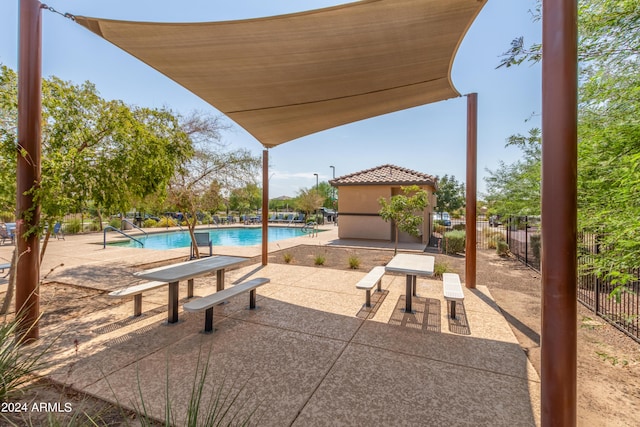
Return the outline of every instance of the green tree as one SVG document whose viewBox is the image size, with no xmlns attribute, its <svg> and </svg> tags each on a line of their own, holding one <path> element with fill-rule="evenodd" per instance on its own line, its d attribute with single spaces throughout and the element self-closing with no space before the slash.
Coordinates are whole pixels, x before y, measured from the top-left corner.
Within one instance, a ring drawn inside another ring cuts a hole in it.
<svg viewBox="0 0 640 427">
<path fill-rule="evenodd" d="M 453 175 L 450 178 L 446 173 L 443 177 L 438 179 L 438 188 L 436 192 L 437 199 L 436 212 L 453 212 L 458 210 L 465 206 L 465 188 L 464 184 L 457 181 Z"/>
<path fill-rule="evenodd" d="M 305 213 L 308 218 L 311 212 L 315 212 L 318 208 L 322 207 L 325 199 L 324 195 L 320 194 L 315 187 L 310 189 L 303 189 L 299 190 L 295 203 L 296 208 L 301 211 Z"/>
<path fill-rule="evenodd" d="M 258 210 L 261 206 L 262 194 L 261 188 L 255 183 L 249 183 L 242 187 L 233 189 L 229 197 L 229 206 L 232 210 L 236 210 L 244 214 L 249 212 Z"/>
<path fill-rule="evenodd" d="M 519 147 L 523 154 L 522 158 L 512 164 L 506 164 L 500 160 L 497 170 L 487 170 L 488 176 L 484 178 L 487 185 L 487 193 L 485 197 L 491 214 L 503 214 L 540 215 L 540 194 L 541 188 L 540 184 L 541 170 L 541 147 L 540 130 L 535 128 L 530 130 L 528 136 L 516 135 L 509 137 L 506 145 Z"/>
<path fill-rule="evenodd" d="M 332 191 L 333 187 L 326 181 L 323 181 L 318 183 L 318 192 L 323 198 L 322 207 L 333 208 L 332 197 Z"/>
<path fill-rule="evenodd" d="M 243 149 L 227 150 L 225 145 L 221 141 L 221 132 L 228 128 L 223 122 L 221 117 L 208 115 L 193 111 L 191 115 L 180 118 L 180 127 L 192 142 L 194 151 L 192 156 L 184 160 L 168 185 L 168 199 L 172 207 L 189 214 L 185 216 L 192 241 L 195 242 L 194 230 L 197 223 L 198 212 L 216 209 L 220 204 L 225 194 L 230 194 L 233 189 L 252 184 L 255 186 L 261 165 L 261 159 L 253 155 L 247 150 Z M 198 246 L 194 244 L 196 255 L 199 258 Z"/>
<path fill-rule="evenodd" d="M 579 79 L 578 168 L 578 213 L 579 227 L 601 235 L 601 253 L 596 257 L 590 257 L 593 263 L 590 267 L 602 275 L 608 275 L 622 285 L 631 278 L 628 269 L 640 266 L 640 241 L 638 234 L 640 227 L 640 207 L 637 192 L 640 182 L 640 126 L 639 122 L 640 100 L 640 14 L 640 2 L 633 0 L 579 0 L 578 21 L 579 40 L 578 55 L 581 64 Z M 513 40 L 511 48 L 504 56 L 501 66 L 511 66 L 526 62 L 540 62 L 540 43 L 525 44 L 522 38 Z M 540 19 L 539 6 L 533 19 Z M 625 290 L 619 287 L 616 292 Z"/>
<path fill-rule="evenodd" d="M 415 185 L 401 188 L 403 194 L 392 196 L 390 200 L 382 197 L 377 200 L 381 207 L 379 214 L 385 222 L 391 221 L 395 229 L 395 241 L 394 254 L 397 254 L 399 232 L 400 230 L 414 236 L 420 236 L 420 226 L 423 222 L 423 212 L 428 204 L 428 193 L 424 190 Z"/>
<path fill-rule="evenodd" d="M 77 85 L 52 77 L 42 81 L 42 177 L 33 197 L 41 207 L 41 227 L 36 232 L 41 232 L 47 225 L 49 230 L 67 212 L 81 212 L 89 203 L 94 206 L 99 216 L 101 212 L 125 211 L 149 195 L 164 191 L 177 166 L 191 154 L 191 142 L 179 126 L 176 118 L 170 111 L 126 106 L 122 101 L 106 101 L 100 97 L 94 85 L 89 82 Z M 2 66 L 0 80 L 3 90 L 0 99 L 2 162 L 10 167 L 3 168 L 0 180 L 15 191 L 15 175 L 17 104 L 16 91 L 17 79 L 14 71 Z M 4 193 L 0 194 L 1 204 L 15 209 L 15 192 L 13 196 Z M 43 256 L 48 238 L 47 233 L 42 249 Z"/>
</svg>

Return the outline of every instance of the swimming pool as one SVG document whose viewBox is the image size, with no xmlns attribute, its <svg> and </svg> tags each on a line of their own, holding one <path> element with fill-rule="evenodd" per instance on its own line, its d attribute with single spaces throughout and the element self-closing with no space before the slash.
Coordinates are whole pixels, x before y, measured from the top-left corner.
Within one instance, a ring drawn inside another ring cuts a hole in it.
<svg viewBox="0 0 640 427">
<path fill-rule="evenodd" d="M 250 246 L 262 244 L 262 228 L 219 228 L 219 229 L 201 230 L 203 229 L 195 230 L 199 233 L 208 231 L 211 239 L 214 246 Z M 161 233 L 155 233 L 144 236 L 135 235 L 135 238 L 143 243 L 145 249 L 165 250 L 185 247 L 189 247 L 191 242 L 189 232 L 185 230 Z M 306 235 L 306 233 L 299 227 L 269 227 L 268 234 L 268 241 L 271 242 Z M 140 244 L 130 239 L 125 239 L 127 240 L 108 243 L 109 245 L 125 247 L 141 248 Z"/>
</svg>

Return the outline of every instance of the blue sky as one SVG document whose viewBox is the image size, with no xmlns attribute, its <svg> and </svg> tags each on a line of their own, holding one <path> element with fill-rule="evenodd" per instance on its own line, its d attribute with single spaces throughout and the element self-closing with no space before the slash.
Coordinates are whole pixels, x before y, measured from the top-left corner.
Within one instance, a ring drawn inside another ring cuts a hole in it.
<svg viewBox="0 0 640 427">
<path fill-rule="evenodd" d="M 388 163 L 434 175 L 454 175 L 460 182 L 465 180 L 466 118 L 466 97 L 450 100 L 397 112 L 328 130 L 286 143 L 270 150 L 270 196 L 295 196 L 299 189 L 312 187 L 316 180 L 314 173 L 318 173 L 321 182 L 332 178 L 332 165 L 339 176 Z M 539 65 L 496 70 L 500 54 L 506 50 L 514 37 L 523 35 L 526 41 L 540 40 L 540 23 L 532 23 L 529 11 L 535 4 L 535 0 L 489 0 L 469 31 L 459 49 L 453 67 L 452 80 L 459 93 L 478 92 L 478 191 L 484 192 L 485 169 L 495 169 L 501 160 L 511 164 L 521 154 L 516 148 L 505 148 L 506 137 L 516 133 L 527 133 L 528 129 L 540 125 L 541 95 L 541 71 Z M 182 113 L 198 110 L 215 114 L 219 112 L 196 96 L 149 67 L 73 22 L 49 11 L 43 11 L 43 74 L 75 82 L 92 81 L 105 99 L 120 99 L 132 105 L 169 108 Z M 324 7 L 347 2 L 336 0 L 236 0 L 232 1 L 106 0 L 47 0 L 46 4 L 61 12 L 87 16 L 138 21 L 181 22 L 232 20 L 274 15 Z M 18 38 L 18 0 L 1 0 L 0 5 L 0 62 L 16 70 Z M 224 135 L 224 141 L 232 147 L 244 147 L 261 156 L 262 145 L 238 125 Z"/>
</svg>

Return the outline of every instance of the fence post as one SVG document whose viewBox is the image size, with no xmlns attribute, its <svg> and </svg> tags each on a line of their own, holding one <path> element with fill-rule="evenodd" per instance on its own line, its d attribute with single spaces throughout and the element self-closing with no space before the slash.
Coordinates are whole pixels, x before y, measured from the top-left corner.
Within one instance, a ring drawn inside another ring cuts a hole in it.
<svg viewBox="0 0 640 427">
<path fill-rule="evenodd" d="M 528 216 L 525 216 L 525 236 L 524 234 L 525 240 L 525 265 L 528 266 L 529 266 L 528 257 L 528 226 Z"/>
<path fill-rule="evenodd" d="M 600 280 L 599 276 L 595 273 L 595 293 L 594 291 L 595 299 L 595 310 L 596 316 L 600 311 Z M 600 241 L 599 234 L 596 233 L 594 237 L 595 241 L 595 253 L 597 257 L 600 252 Z"/>
</svg>

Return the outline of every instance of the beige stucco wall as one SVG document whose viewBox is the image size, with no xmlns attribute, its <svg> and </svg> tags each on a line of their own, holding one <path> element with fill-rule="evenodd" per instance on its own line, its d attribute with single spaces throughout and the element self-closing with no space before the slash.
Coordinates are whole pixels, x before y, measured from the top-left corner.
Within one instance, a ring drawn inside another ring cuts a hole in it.
<svg viewBox="0 0 640 427">
<path fill-rule="evenodd" d="M 392 241 L 394 237 L 391 223 L 386 222 L 379 217 L 378 213 L 380 209 L 378 198 L 383 197 L 388 199 L 393 195 L 401 193 L 400 186 L 370 185 L 338 186 L 339 214 L 339 238 L 344 239 L 354 238 Z M 404 233 L 399 239 L 402 242 L 417 242 L 428 243 L 431 232 L 431 213 L 435 204 L 435 196 L 433 196 L 434 187 L 422 186 L 429 194 L 429 204 L 424 212 L 424 221 L 422 227 L 422 235 L 419 239 Z"/>
</svg>

